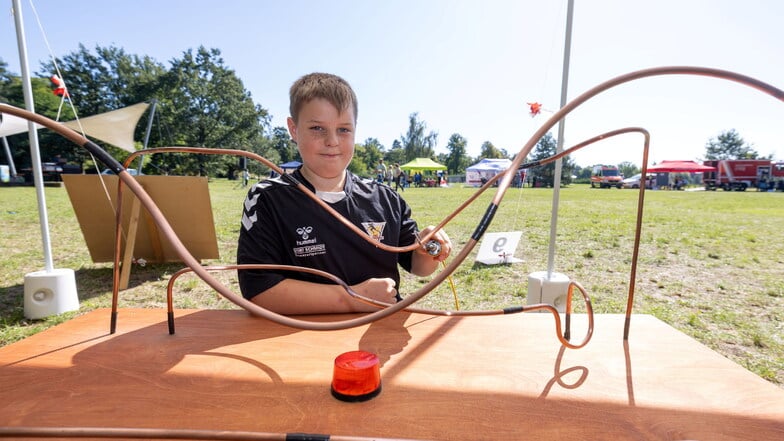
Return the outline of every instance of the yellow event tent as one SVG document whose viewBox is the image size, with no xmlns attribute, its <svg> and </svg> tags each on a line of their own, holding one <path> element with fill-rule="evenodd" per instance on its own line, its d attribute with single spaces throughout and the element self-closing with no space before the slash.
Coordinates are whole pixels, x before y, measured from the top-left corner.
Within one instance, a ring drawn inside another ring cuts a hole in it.
<svg viewBox="0 0 784 441">
<path fill-rule="evenodd" d="M 400 166 L 401 169 L 407 171 L 419 172 L 431 170 L 446 170 L 447 167 L 434 161 L 429 158 L 415 158 L 415 159 L 407 163 Z"/>
</svg>

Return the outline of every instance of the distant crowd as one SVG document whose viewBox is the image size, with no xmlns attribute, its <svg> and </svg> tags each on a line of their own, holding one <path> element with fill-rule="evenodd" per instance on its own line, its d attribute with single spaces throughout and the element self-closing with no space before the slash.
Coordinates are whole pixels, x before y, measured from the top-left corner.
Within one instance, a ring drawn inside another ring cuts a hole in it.
<svg viewBox="0 0 784 441">
<path fill-rule="evenodd" d="M 401 169 L 399 163 L 395 163 L 388 167 L 385 163 L 383 159 L 379 159 L 375 172 L 377 182 L 382 183 L 386 182 L 390 187 L 394 184 L 395 191 L 403 191 L 412 184 L 415 187 L 434 187 L 447 185 L 447 174 L 443 171 L 438 171 L 434 177 L 426 177 L 419 171 L 412 173 Z"/>
</svg>

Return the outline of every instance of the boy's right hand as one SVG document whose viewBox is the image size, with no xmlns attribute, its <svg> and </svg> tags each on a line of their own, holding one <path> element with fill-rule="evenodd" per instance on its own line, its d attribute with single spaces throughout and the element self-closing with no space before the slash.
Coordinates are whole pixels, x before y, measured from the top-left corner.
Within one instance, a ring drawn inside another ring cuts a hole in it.
<svg viewBox="0 0 784 441">
<path fill-rule="evenodd" d="M 389 304 L 393 304 L 397 302 L 397 292 L 394 280 L 390 278 L 372 278 L 350 287 L 355 291 L 355 292 L 365 297 Z"/>
</svg>

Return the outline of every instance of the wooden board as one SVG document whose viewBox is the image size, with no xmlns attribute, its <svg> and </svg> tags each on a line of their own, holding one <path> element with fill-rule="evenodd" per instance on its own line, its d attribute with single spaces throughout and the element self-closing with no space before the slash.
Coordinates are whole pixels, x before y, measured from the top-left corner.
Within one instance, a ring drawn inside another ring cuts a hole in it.
<svg viewBox="0 0 784 441">
<path fill-rule="evenodd" d="M 197 259 L 218 259 L 219 253 L 206 177 L 145 175 L 135 177 L 154 201 L 191 254 Z M 87 175 L 62 175 L 65 185 L 93 262 L 112 262 L 114 258 L 115 216 L 118 176 L 112 175 Z M 157 228 L 142 207 L 133 248 L 133 258 L 141 258 L 151 263 L 176 262 L 179 258 L 167 241 L 158 235 Z M 133 203 L 136 199 L 126 186 L 123 195 L 123 229 L 128 233 Z"/>
<path fill-rule="evenodd" d="M 177 310 L 176 335 L 168 335 L 164 310 L 120 309 L 117 334 L 108 335 L 109 310 L 97 310 L 0 349 L 0 427 L 114 427 L 327 434 L 335 436 L 464 440 L 548 439 L 709 440 L 784 440 L 784 392 L 651 316 L 634 315 L 628 345 L 622 341 L 623 315 L 597 315 L 593 340 L 582 350 L 563 349 L 555 337 L 550 314 L 455 318 L 400 313 L 363 327 L 331 332 L 302 331 L 281 326 L 236 310 Z M 364 403 L 345 403 L 332 398 L 329 389 L 334 358 L 344 352 L 359 349 L 375 352 L 380 357 L 383 389 L 378 397 Z M 582 339 L 575 324 L 575 340 Z"/>
</svg>

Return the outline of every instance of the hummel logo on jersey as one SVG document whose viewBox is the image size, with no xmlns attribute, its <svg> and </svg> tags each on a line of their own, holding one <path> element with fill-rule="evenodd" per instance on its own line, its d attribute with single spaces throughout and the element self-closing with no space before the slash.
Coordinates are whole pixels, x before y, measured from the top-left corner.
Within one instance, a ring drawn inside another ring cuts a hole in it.
<svg viewBox="0 0 784 441">
<path fill-rule="evenodd" d="M 296 232 L 301 236 L 303 240 L 307 240 L 309 238 L 309 234 L 314 230 L 311 226 L 306 226 L 308 227 L 303 227 L 297 228 Z"/>
<path fill-rule="evenodd" d="M 313 232 L 313 226 L 297 227 L 296 232 L 302 240 L 297 240 L 296 243 L 297 246 L 292 249 L 294 253 L 298 258 L 302 258 L 326 254 L 326 245 L 322 243 L 318 243 L 318 238 L 314 236 L 310 237 Z"/>
</svg>

